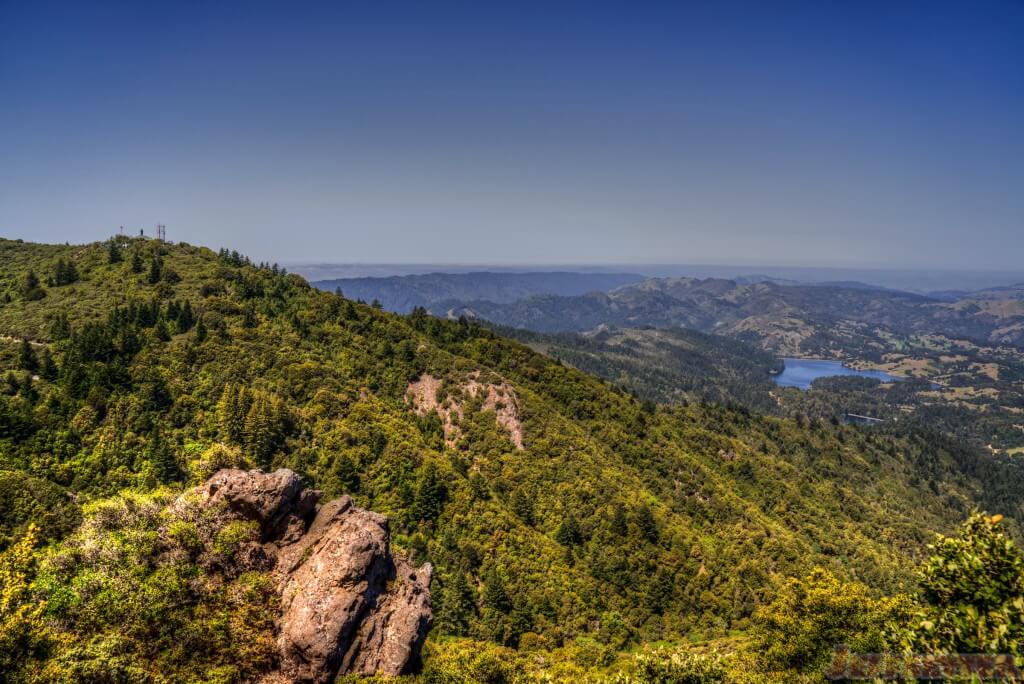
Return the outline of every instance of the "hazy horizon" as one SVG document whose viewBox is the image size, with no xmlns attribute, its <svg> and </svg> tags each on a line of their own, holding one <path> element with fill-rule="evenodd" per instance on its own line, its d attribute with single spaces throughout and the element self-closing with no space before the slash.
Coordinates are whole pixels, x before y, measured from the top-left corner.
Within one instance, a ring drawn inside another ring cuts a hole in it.
<svg viewBox="0 0 1024 684">
<path fill-rule="evenodd" d="M 524 264 L 742 264 L 753 270 L 772 266 L 1015 271 L 1024 248 L 1024 3 L 998 1 L 983 3 L 824 4 L 811 2 L 707 4 L 551 3 L 499 5 L 306 5 L 298 9 L 259 1 L 238 6 L 42 3 L 0 5 L 0 213 L 0 235 L 39 241 L 83 242 L 166 223 L 169 240 L 235 248 L 257 259 L 278 262 Z"/>
<path fill-rule="evenodd" d="M 904 269 L 820 267 L 773 265 L 713 264 L 467 264 L 384 264 L 285 263 L 286 267 L 312 281 L 342 280 L 352 278 L 382 278 L 437 274 L 462 274 L 478 272 L 521 273 L 622 273 L 653 277 L 731 278 L 762 276 L 805 283 L 856 282 L 887 288 L 923 293 L 950 290 L 969 291 L 1024 283 L 1024 270 L 920 269 Z"/>
</svg>

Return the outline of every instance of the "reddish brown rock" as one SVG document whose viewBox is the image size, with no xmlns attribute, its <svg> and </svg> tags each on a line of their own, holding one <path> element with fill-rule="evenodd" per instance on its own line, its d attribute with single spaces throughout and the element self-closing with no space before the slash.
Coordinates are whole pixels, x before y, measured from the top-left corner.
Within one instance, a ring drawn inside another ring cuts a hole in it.
<svg viewBox="0 0 1024 684">
<path fill-rule="evenodd" d="M 278 621 L 279 669 L 264 681 L 330 683 L 338 673 L 399 675 L 415 663 L 432 619 L 429 585 L 432 571 L 429 563 L 418 569 L 390 553 L 388 524 L 384 516 L 357 508 L 347 496 L 318 507 L 319 492 L 304 489 L 297 474 L 283 469 L 267 475 L 259 471 L 220 470 L 199 490 L 209 505 L 224 506 L 225 515 L 255 521 L 260 525 L 264 550 L 272 560 L 273 573 L 281 592 L 281 614 Z"/>
</svg>

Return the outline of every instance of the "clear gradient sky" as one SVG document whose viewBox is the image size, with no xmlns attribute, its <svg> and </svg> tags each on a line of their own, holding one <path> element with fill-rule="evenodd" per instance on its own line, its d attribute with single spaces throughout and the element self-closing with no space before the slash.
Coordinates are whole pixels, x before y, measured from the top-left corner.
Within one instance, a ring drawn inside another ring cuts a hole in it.
<svg viewBox="0 0 1024 684">
<path fill-rule="evenodd" d="M 547 2 L 119 3 L 0 0 L 0 235 L 45 241 L 101 240 L 123 224 L 133 230 L 164 222 L 170 239 L 237 248 L 255 258 L 276 261 L 522 263 L 719 263 L 1020 269 L 1024 256 L 1024 1 L 900 2 Z"/>
</svg>

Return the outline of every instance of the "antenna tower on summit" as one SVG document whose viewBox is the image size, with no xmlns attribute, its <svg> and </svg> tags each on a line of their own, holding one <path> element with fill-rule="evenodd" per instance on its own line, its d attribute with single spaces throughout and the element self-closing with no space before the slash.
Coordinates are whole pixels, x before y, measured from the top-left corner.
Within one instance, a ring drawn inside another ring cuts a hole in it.
<svg viewBox="0 0 1024 684">
<path fill-rule="evenodd" d="M 157 239 L 163 242 L 167 241 L 166 240 L 166 226 L 163 224 L 157 224 L 156 229 L 157 227 Z"/>
</svg>

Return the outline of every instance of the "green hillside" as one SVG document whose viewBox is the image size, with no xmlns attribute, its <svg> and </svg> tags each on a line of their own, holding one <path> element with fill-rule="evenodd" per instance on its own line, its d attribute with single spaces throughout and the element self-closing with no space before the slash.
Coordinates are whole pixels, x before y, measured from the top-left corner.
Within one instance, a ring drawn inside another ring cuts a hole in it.
<svg viewBox="0 0 1024 684">
<path fill-rule="evenodd" d="M 0 544 L 6 546 L 36 520 L 44 539 L 55 541 L 68 533 L 79 507 L 128 489 L 141 493 L 196 484 L 220 466 L 289 467 L 332 497 L 349 492 L 359 505 L 389 516 L 398 547 L 438 569 L 433 587 L 436 624 L 427 662 L 462 644 L 441 637 L 467 637 L 515 648 L 552 649 L 587 638 L 609 652 L 646 642 L 723 636 L 749 627 L 752 611 L 772 598 L 785 580 L 819 566 L 883 593 L 912 588 L 912 569 L 934 532 L 949 532 L 976 507 L 1006 514 L 1012 531 L 1022 514 L 1024 479 L 1015 465 L 962 452 L 953 445 L 916 441 L 817 420 L 784 419 L 713 406 L 657 407 L 472 323 L 390 314 L 313 288 L 301 278 L 224 252 L 137 238 L 61 247 L 0 240 L 0 367 L 5 375 L 0 402 L 0 478 L 31 479 L 20 505 L 0 509 Z M 117 630 L 117 624 L 86 623 L 52 613 L 60 628 L 82 636 Z M 135 641 L 124 647 L 168 670 L 179 662 Z M 80 591 L 51 585 L 40 592 Z"/>
<path fill-rule="evenodd" d="M 587 334 L 547 334 L 512 328 L 495 327 L 498 334 L 520 341 L 534 349 L 587 373 L 608 380 L 629 390 L 641 399 L 665 404 L 695 402 L 745 406 L 761 413 L 778 413 L 778 407 L 770 392 L 776 388 L 771 375 L 782 370 L 783 362 L 770 353 L 752 345 L 730 338 L 680 328 L 670 329 L 641 328 L 604 330 Z"/>
</svg>

